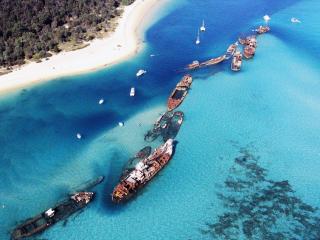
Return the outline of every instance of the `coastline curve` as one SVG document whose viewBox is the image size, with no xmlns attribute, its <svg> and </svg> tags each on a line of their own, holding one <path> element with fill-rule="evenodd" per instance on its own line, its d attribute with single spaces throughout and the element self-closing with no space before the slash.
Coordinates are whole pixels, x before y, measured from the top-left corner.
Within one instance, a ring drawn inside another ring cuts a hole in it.
<svg viewBox="0 0 320 240">
<path fill-rule="evenodd" d="M 48 59 L 38 63 L 33 62 L 23 65 L 11 72 L 0 76 L 0 94 L 4 94 L 26 87 L 49 80 L 53 80 L 59 77 L 65 76 L 76 75 L 98 70 L 118 63 L 134 56 L 144 48 L 143 39 L 145 30 L 155 22 L 151 17 L 163 7 L 169 0 L 136 0 L 133 4 L 125 7 L 122 16 L 120 16 L 116 30 L 103 39 L 95 39 L 85 48 L 73 51 L 66 52 L 64 51 L 53 56 Z"/>
</svg>

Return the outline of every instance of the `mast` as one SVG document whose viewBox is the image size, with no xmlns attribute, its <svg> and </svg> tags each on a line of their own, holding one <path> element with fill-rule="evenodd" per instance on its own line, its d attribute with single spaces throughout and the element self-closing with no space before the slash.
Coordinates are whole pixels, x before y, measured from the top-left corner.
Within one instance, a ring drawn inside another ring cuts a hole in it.
<svg viewBox="0 0 320 240">
<path fill-rule="evenodd" d="M 200 31 L 203 32 L 206 30 L 204 21 L 203 19 L 202 26 L 200 27 Z"/>
</svg>

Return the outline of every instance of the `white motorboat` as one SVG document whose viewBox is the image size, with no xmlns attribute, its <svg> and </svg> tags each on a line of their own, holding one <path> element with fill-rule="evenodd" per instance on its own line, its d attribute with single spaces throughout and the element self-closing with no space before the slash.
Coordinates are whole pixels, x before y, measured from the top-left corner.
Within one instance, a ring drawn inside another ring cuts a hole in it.
<svg viewBox="0 0 320 240">
<path fill-rule="evenodd" d="M 82 135 L 79 133 L 76 134 L 77 139 L 82 139 Z"/>
<path fill-rule="evenodd" d="M 264 22 L 265 20 L 266 25 L 268 25 L 268 23 L 271 19 L 272 18 L 268 15 L 264 15 L 266 16 L 263 16 Z"/>
<path fill-rule="evenodd" d="M 133 86 L 130 91 L 130 95 L 131 97 L 135 96 L 135 88 Z"/>
<path fill-rule="evenodd" d="M 136 74 L 137 77 L 141 76 L 147 73 L 147 71 L 142 69 L 140 69 Z"/>
<path fill-rule="evenodd" d="M 292 17 L 291 20 L 292 23 L 300 23 L 302 22 L 298 19 L 294 17 Z"/>
<path fill-rule="evenodd" d="M 100 104 L 98 105 L 102 105 L 104 103 L 104 99 L 102 98 L 101 98 L 98 103 Z"/>
<path fill-rule="evenodd" d="M 124 122 L 120 122 L 117 124 L 121 127 L 123 127 L 124 126 Z"/>
</svg>

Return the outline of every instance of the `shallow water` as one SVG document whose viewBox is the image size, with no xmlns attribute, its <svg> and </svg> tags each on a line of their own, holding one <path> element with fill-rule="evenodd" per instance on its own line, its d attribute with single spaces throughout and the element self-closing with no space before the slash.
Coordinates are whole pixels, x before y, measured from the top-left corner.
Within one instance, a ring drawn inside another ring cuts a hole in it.
<svg viewBox="0 0 320 240">
<path fill-rule="evenodd" d="M 314 25 L 319 19 L 320 4 L 316 1 L 238 1 L 179 1 L 145 33 L 147 47 L 138 56 L 116 66 L 80 76 L 64 78 L 19 91 L 9 96 L 2 97 L 0 105 L 0 205 L 0 239 L 9 239 L 7 232 L 15 226 L 16 222 L 34 215 L 51 206 L 82 182 L 99 175 L 106 175 L 106 180 L 97 189 L 97 200 L 81 213 L 70 218 L 65 227 L 61 223 L 42 234 L 39 238 L 50 239 L 231 239 L 249 239 L 248 235 L 231 230 L 226 236 L 205 234 L 200 230 L 206 229 L 206 223 L 218 223 L 218 217 L 230 211 L 218 194 L 229 191 L 223 184 L 229 176 L 235 159 L 243 147 L 260 158 L 257 164 L 266 169 L 268 180 L 277 181 L 288 180 L 297 199 L 314 207 L 320 207 L 320 191 L 317 185 L 320 179 L 318 172 L 320 168 L 320 124 L 318 120 L 320 115 L 319 50 L 320 31 Z M 262 23 L 261 16 L 270 14 L 272 32 L 259 37 L 257 52 L 253 60 L 245 61 L 240 73 L 230 73 L 228 62 L 193 74 L 195 80 L 189 94 L 180 108 L 185 114 L 185 121 L 177 137 L 178 142 L 174 157 L 165 169 L 130 202 L 123 206 L 115 206 L 110 201 L 110 194 L 119 177 L 121 169 L 126 160 L 145 145 L 143 136 L 165 107 L 166 100 L 172 88 L 183 74 L 180 70 L 188 63 L 196 59 L 202 60 L 222 54 L 230 43 L 234 42 L 238 35 L 250 32 L 251 27 Z M 300 224 L 271 212 L 281 224 L 272 227 L 273 231 L 283 232 L 293 224 Z M 203 17 L 206 21 L 207 31 L 201 35 L 201 45 L 195 46 L 194 41 Z M 149 72 L 140 79 L 135 79 L 135 73 L 142 67 Z M 303 24 L 291 24 L 290 17 L 298 17 Z M 129 92 L 133 85 L 136 89 L 136 96 L 130 99 Z M 296 239 L 317 239 L 297 234 Z M 81 132 L 84 138 L 80 141 L 75 137 L 77 132 Z M 239 194 L 240 202 L 246 202 L 246 195 Z M 251 238 L 258 239 L 261 226 Z M 102 96 L 105 100 L 105 105 L 97 105 Z M 245 218 L 238 217 L 238 223 L 241 227 Z M 124 128 L 118 127 L 118 121 L 124 121 Z"/>
</svg>

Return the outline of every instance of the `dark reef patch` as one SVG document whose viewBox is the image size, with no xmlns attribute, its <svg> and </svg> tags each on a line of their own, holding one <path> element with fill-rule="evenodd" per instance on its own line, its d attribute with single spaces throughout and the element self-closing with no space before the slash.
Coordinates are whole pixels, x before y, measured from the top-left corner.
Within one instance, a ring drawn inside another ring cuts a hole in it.
<svg viewBox="0 0 320 240">
<path fill-rule="evenodd" d="M 210 234 L 215 239 L 226 239 L 230 240 L 237 239 L 263 239 L 272 240 L 297 239 L 320 240 L 320 235 L 318 209 L 307 204 L 297 197 L 292 187 L 288 181 L 274 181 L 268 178 L 268 174 L 267 170 L 259 166 L 259 157 L 256 157 L 247 150 L 241 150 L 239 157 L 235 158 L 233 166 L 230 169 L 229 174 L 225 181 L 221 191 L 217 193 L 219 198 L 223 202 L 224 212 L 218 216 L 214 223 L 206 223 L 206 228 L 200 230 L 204 234 Z"/>
</svg>

